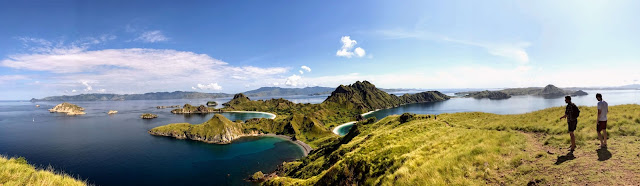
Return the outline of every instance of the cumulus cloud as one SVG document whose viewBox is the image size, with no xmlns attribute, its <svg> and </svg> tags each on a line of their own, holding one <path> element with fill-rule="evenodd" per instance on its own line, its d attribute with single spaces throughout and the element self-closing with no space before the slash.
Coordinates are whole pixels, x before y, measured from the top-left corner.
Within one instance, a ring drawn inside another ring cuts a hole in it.
<svg viewBox="0 0 640 186">
<path fill-rule="evenodd" d="M 299 70 L 299 72 L 301 75 L 305 73 L 301 70 Z"/>
<path fill-rule="evenodd" d="M 365 50 L 359 47 L 358 46 L 355 50 L 354 48 L 354 54 L 359 57 L 364 57 L 366 53 Z"/>
<path fill-rule="evenodd" d="M 299 82 L 301 78 L 301 76 L 295 75 L 294 73 L 294 75 L 287 77 L 286 80 L 285 85 L 290 86 L 298 86 Z"/>
<path fill-rule="evenodd" d="M 142 33 L 139 37 L 134 40 L 136 41 L 140 41 L 148 43 L 153 43 L 167 41 L 170 39 L 164 35 L 161 30 L 154 30 L 152 31 L 147 31 Z"/>
<path fill-rule="evenodd" d="M 222 90 L 222 87 L 216 83 L 211 83 L 207 85 L 199 84 L 197 84 L 197 88 L 201 90 Z M 192 88 L 194 88 L 193 86 Z"/>
<path fill-rule="evenodd" d="M 336 56 L 350 58 L 354 56 L 359 57 L 363 57 L 366 53 L 364 49 L 358 47 L 354 50 L 352 50 L 357 43 L 357 41 L 353 40 L 350 39 L 350 36 L 344 36 L 341 38 L 342 46 L 336 53 Z"/>
<path fill-rule="evenodd" d="M 301 65 L 301 69 L 302 69 L 308 72 L 311 72 L 311 68 L 307 66 L 303 65 L 302 67 Z"/>
</svg>

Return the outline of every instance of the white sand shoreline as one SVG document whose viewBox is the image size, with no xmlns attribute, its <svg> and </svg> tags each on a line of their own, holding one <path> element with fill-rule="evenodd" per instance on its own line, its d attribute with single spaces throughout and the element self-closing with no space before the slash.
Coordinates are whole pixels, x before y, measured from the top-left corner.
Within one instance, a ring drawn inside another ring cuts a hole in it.
<svg viewBox="0 0 640 186">
<path fill-rule="evenodd" d="M 345 123 L 338 126 L 334 127 L 333 132 L 334 133 L 338 135 L 341 135 L 338 133 L 339 129 L 341 129 L 343 127 L 350 125 L 352 125 L 356 123 L 356 121 L 352 121 Z"/>
<path fill-rule="evenodd" d="M 362 117 L 364 117 L 374 112 L 381 110 L 382 109 L 378 109 L 371 111 L 361 114 Z"/>
<path fill-rule="evenodd" d="M 276 114 L 266 112 L 252 111 L 222 111 L 224 112 L 228 112 L 243 113 L 256 113 L 265 114 L 271 116 L 267 119 L 274 119 L 276 118 Z"/>
</svg>

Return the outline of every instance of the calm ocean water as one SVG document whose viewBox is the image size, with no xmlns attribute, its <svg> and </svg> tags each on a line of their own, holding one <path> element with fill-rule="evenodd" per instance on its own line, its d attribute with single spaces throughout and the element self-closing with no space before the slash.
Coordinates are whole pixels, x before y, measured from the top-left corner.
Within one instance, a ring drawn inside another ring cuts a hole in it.
<svg viewBox="0 0 640 186">
<path fill-rule="evenodd" d="M 251 184 L 242 180 L 256 171 L 271 172 L 282 162 L 302 158 L 303 152 L 298 146 L 288 141 L 271 137 L 252 137 L 242 138 L 229 145 L 208 144 L 201 142 L 154 136 L 147 133 L 149 129 L 171 123 L 186 122 L 196 124 L 201 123 L 211 118 L 214 114 L 198 115 L 183 115 L 171 114 L 169 109 L 155 109 L 160 105 L 204 104 L 207 100 L 138 100 L 134 101 L 71 102 L 85 108 L 86 115 L 76 116 L 68 116 L 58 113 L 49 113 L 48 109 L 60 103 L 36 102 L 0 102 L 0 154 L 11 156 L 23 156 L 32 164 L 44 167 L 50 165 L 57 169 L 79 177 L 97 185 L 233 185 Z M 247 113 L 222 113 L 232 121 L 268 116 L 263 114 Z M 150 120 L 139 119 L 139 115 L 146 112 L 157 114 L 158 118 Z M 119 114 L 107 115 L 107 110 L 118 110 Z M 42 107 L 34 107 L 37 103 Z"/>
</svg>

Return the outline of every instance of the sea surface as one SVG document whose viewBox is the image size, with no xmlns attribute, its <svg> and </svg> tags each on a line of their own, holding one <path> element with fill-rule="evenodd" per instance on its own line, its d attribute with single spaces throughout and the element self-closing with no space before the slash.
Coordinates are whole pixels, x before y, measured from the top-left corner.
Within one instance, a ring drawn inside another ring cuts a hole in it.
<svg viewBox="0 0 640 186">
<path fill-rule="evenodd" d="M 408 104 L 393 108 L 380 110 L 374 112 L 365 116 L 365 118 L 375 117 L 381 119 L 390 115 L 399 115 L 404 113 L 427 114 L 455 113 L 460 112 L 482 112 L 500 114 L 521 114 L 558 106 L 565 106 L 564 97 L 550 98 L 545 98 L 537 96 L 514 96 L 508 99 L 496 100 L 468 98 L 453 98 L 447 101 L 424 103 Z M 599 93 L 603 94 L 603 99 L 608 102 L 609 106 L 625 104 L 640 104 L 640 90 L 585 90 L 590 95 L 572 97 L 572 102 L 579 106 L 597 106 L 597 101 L 594 94 Z M 350 129 L 352 125 L 346 125 L 338 129 L 339 135 L 345 135 Z M 448 92 L 448 95 L 453 95 L 453 92 Z M 564 113 L 558 113 L 559 117 Z"/>
<path fill-rule="evenodd" d="M 17 156 L 25 157 L 29 163 L 45 168 L 49 166 L 97 185 L 246 185 L 245 178 L 257 171 L 270 172 L 283 162 L 302 158 L 303 152 L 299 146 L 289 141 L 273 137 L 245 137 L 226 145 L 212 144 L 196 141 L 175 139 L 170 137 L 152 136 L 146 132 L 152 128 L 172 123 L 186 122 L 194 124 L 202 123 L 211 118 L 214 114 L 198 114 L 186 115 L 169 113 L 172 108 L 156 109 L 159 105 L 181 105 L 188 103 L 195 105 L 205 104 L 207 100 L 134 100 L 130 101 L 105 101 L 71 102 L 85 108 L 86 115 L 70 116 L 59 113 L 49 113 L 47 110 L 60 103 L 54 102 L 0 101 L 0 154 L 12 157 Z M 270 117 L 269 115 L 257 113 L 221 113 L 231 121 Z M 147 120 L 141 119 L 140 115 L 147 112 L 157 114 L 158 118 Z M 118 110 L 117 114 L 107 115 L 107 110 Z M 216 99 L 220 105 L 224 100 Z"/>
</svg>

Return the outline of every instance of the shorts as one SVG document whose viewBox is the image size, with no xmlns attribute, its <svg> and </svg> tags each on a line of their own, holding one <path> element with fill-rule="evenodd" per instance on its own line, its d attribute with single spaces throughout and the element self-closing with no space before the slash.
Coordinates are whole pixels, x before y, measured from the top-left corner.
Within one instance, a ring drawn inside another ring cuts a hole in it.
<svg viewBox="0 0 640 186">
<path fill-rule="evenodd" d="M 607 121 L 598 121 L 597 127 L 597 131 L 601 131 L 606 129 L 607 123 Z"/>
<path fill-rule="evenodd" d="M 572 120 L 574 121 L 568 121 L 568 131 L 571 132 L 575 131 L 577 127 L 577 120 Z"/>
</svg>

